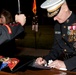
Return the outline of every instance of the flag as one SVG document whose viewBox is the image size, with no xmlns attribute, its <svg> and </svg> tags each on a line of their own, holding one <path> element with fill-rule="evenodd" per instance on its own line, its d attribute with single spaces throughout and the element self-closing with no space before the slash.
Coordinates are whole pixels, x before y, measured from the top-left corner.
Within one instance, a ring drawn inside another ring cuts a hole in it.
<svg viewBox="0 0 76 75">
<path fill-rule="evenodd" d="M 6 58 L 2 56 L 0 56 L 0 70 L 4 69 L 3 68 L 7 67 L 8 63 L 7 63 L 9 59 L 9 57 L 6 57 Z"/>
<path fill-rule="evenodd" d="M 19 63 L 20 60 L 16 58 L 11 58 L 10 62 L 9 60 L 8 67 L 11 69 L 9 70 L 13 70 L 15 66 Z"/>
<path fill-rule="evenodd" d="M 33 1 L 33 6 L 32 10 L 35 15 L 37 11 L 36 8 L 37 10 L 36 4 L 36 0 Z"/>
<path fill-rule="evenodd" d="M 7 67 L 7 63 L 6 62 L 2 62 L 1 67 L 0 65 L 0 70 L 1 70 L 6 67 Z"/>
</svg>

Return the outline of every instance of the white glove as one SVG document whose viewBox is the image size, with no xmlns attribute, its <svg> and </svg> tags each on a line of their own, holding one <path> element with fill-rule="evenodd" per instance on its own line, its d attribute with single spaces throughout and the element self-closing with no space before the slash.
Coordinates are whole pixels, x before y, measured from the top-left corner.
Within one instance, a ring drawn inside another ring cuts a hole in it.
<svg viewBox="0 0 76 75">
<path fill-rule="evenodd" d="M 26 16 L 23 14 L 18 14 L 20 15 L 15 15 L 15 21 L 21 23 L 22 27 L 26 22 Z"/>
</svg>

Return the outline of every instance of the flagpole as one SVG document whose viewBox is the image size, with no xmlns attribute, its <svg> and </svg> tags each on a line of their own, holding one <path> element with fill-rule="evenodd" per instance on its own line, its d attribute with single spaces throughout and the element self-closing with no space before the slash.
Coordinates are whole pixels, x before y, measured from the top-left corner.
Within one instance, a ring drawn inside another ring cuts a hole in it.
<svg viewBox="0 0 76 75">
<path fill-rule="evenodd" d="M 35 49 L 37 49 L 37 37 L 38 27 L 37 18 L 38 20 L 36 13 L 37 13 L 36 0 L 33 0 L 33 6 L 32 10 L 34 15 L 33 24 L 32 25 L 33 29 L 31 30 L 34 30 L 35 42 Z"/>
</svg>

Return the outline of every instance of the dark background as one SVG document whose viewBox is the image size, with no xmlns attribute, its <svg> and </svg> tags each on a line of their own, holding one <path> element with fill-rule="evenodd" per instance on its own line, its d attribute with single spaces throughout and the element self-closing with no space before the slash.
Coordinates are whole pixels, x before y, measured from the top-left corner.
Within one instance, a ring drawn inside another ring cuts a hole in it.
<svg viewBox="0 0 76 75">
<path fill-rule="evenodd" d="M 32 21 L 31 23 L 33 14 L 32 10 L 33 0 L 20 0 L 21 4 L 20 2 L 21 6 L 20 4 L 21 12 L 21 13 L 25 14 L 27 18 L 26 26 L 27 25 L 31 25 Z M 37 6 L 37 14 L 39 19 L 38 23 L 39 21 L 39 25 L 45 25 L 43 24 L 47 25 L 51 23 L 51 22 L 49 21 L 54 21 L 52 19 L 50 20 L 49 19 L 47 16 L 47 11 L 45 9 L 41 9 L 40 6 L 45 0 L 36 0 Z M 9 11 L 10 11 L 14 18 L 14 15 L 18 13 L 18 0 L 1 0 L 0 5 L 0 11 L 3 9 L 5 9 Z M 76 13 L 76 0 L 66 0 L 70 9 Z"/>
<path fill-rule="evenodd" d="M 25 36 L 23 37 L 22 35 L 23 38 L 17 41 L 15 42 L 17 42 L 17 46 L 20 47 L 20 46 L 30 48 L 28 47 L 33 48 L 35 48 L 37 45 L 37 49 L 38 48 L 42 49 L 40 48 L 50 49 L 52 45 L 53 41 L 53 27 L 55 22 L 54 22 L 52 18 L 48 18 L 47 15 L 47 11 L 45 9 L 41 9 L 40 6 L 45 0 L 36 0 L 37 2 L 37 13 L 38 17 L 39 29 L 38 33 L 35 35 L 35 31 L 34 33 L 31 28 L 32 27 L 32 23 L 33 11 L 32 13 L 33 0 L 20 0 L 21 4 L 21 13 L 25 14 L 26 16 L 26 22 L 25 27 L 26 25 L 25 30 Z M 10 11 L 14 18 L 14 15 L 18 13 L 18 4 L 17 0 L 1 0 L 0 5 L 0 11 L 3 9 L 5 9 L 9 11 Z M 68 5 L 70 9 L 76 13 L 76 0 L 67 0 Z"/>
</svg>

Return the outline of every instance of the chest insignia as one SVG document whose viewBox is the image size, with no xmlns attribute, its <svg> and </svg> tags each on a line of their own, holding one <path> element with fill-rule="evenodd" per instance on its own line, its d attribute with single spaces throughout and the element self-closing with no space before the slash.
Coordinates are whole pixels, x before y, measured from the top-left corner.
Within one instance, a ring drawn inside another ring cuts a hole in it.
<svg viewBox="0 0 76 75">
<path fill-rule="evenodd" d="M 68 26 L 68 32 L 67 30 L 68 37 L 68 41 L 71 42 L 76 41 L 76 25 L 72 26 Z"/>
</svg>

